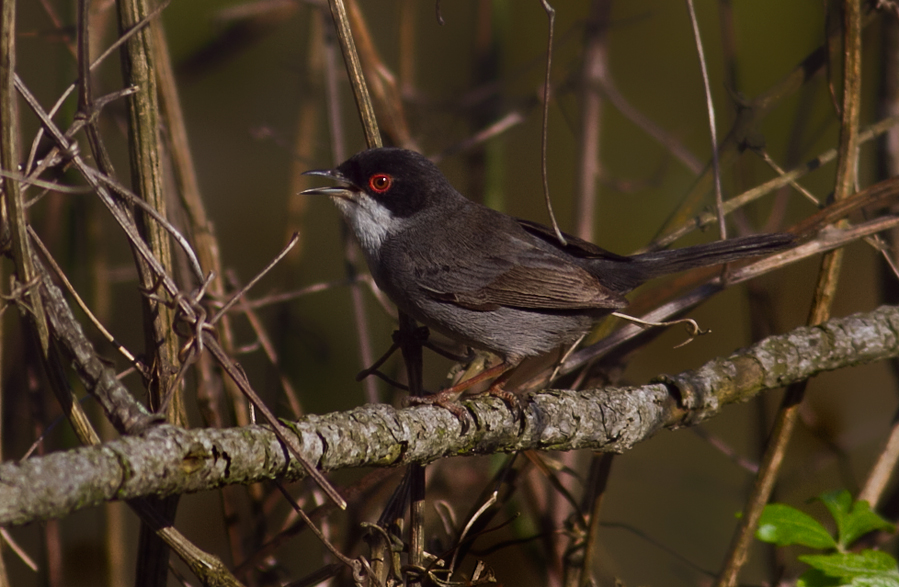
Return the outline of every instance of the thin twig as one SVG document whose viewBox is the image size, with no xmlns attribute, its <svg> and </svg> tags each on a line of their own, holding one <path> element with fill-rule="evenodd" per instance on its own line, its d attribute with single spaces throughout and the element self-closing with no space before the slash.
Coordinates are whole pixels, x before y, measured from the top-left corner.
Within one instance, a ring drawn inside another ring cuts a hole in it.
<svg viewBox="0 0 899 587">
<path fill-rule="evenodd" d="M 359 250 L 350 233 L 348 226 L 344 223 L 340 226 L 344 249 L 345 269 L 348 279 L 352 284 L 350 289 L 351 301 L 357 337 L 360 362 L 363 369 L 369 366 L 374 359 L 374 352 L 372 347 L 370 326 L 361 284 L 357 279 L 358 273 Z M 339 88 L 336 63 L 337 58 L 333 36 L 329 34 L 324 39 L 324 55 L 325 65 L 323 73 L 325 81 L 328 126 L 330 131 L 332 159 L 335 165 L 343 161 L 347 155 L 344 136 L 344 125 L 341 113 Z M 373 379 L 366 379 L 363 384 L 366 401 L 375 404 L 379 399 L 377 382 Z"/>
<path fill-rule="evenodd" d="M 610 0 L 593 0 L 586 25 L 584 36 L 584 53 L 579 78 L 579 93 L 580 111 L 578 137 L 578 164 L 576 175 L 573 233 L 584 240 L 593 241 L 593 228 L 596 215 L 597 179 L 601 175 L 600 144 L 602 125 L 603 99 L 601 90 L 602 80 L 607 74 L 607 58 L 606 35 L 612 4 Z"/>
<path fill-rule="evenodd" d="M 92 190 L 86 186 L 79 187 L 77 186 L 69 186 L 50 181 L 32 178 L 17 172 L 0 169 L 0 177 L 11 179 L 26 187 L 31 185 L 60 193 L 75 194 L 80 194 L 91 193 Z M 34 199 L 25 202 L 25 207 L 28 208 L 34 203 Z"/>
<path fill-rule="evenodd" d="M 39 568 L 37 565 L 28 555 L 22 547 L 18 545 L 13 536 L 11 536 L 7 528 L 0 528 L 0 536 L 5 544 L 13 551 L 28 568 L 35 572 L 39 572 Z"/>
<path fill-rule="evenodd" d="M 259 299 L 243 301 L 241 305 L 243 309 L 257 310 L 272 305 L 277 305 L 316 293 L 344 286 L 352 285 L 353 283 L 366 282 L 366 277 L 360 275 L 353 281 L 344 280 L 338 281 L 320 283 L 307 286 L 294 291 L 268 295 Z M 220 307 L 225 302 L 212 300 L 211 305 Z"/>
<path fill-rule="evenodd" d="M 883 493 L 894 472 L 899 461 L 899 419 L 894 418 L 892 427 L 884 448 L 879 455 L 877 461 L 871 470 L 857 498 L 868 502 L 872 509 L 876 509 Z"/>
<path fill-rule="evenodd" d="M 753 134 L 766 116 L 786 98 L 808 83 L 830 61 L 826 45 L 822 45 L 810 53 L 782 79 L 749 101 L 744 100 L 731 128 L 719 145 L 719 163 L 724 169 L 741 154 L 745 139 Z M 668 233 L 675 227 L 687 224 L 690 219 L 696 216 L 708 193 L 712 188 L 712 169 L 708 168 L 696 181 L 679 208 L 659 231 L 660 234 Z M 862 24 L 866 25 L 877 20 L 877 11 L 869 11 Z M 839 34 L 839 29 L 829 33 L 829 38 L 836 38 Z"/>
<path fill-rule="evenodd" d="M 92 62 L 89 68 L 91 72 L 125 43 L 142 30 L 167 7 L 171 0 L 163 0 L 158 6 L 143 19 L 121 35 L 96 59 Z M 70 94 L 77 89 L 81 76 L 65 89 L 49 111 L 49 118 L 53 118 Z M 32 142 L 32 147 L 27 162 L 24 167 L 26 171 L 31 169 L 45 128 L 41 127 L 38 131 L 35 138 Z"/>
<path fill-rule="evenodd" d="M 541 170 L 545 203 L 556 237 L 562 246 L 566 246 L 567 242 L 558 226 L 554 213 L 549 192 L 547 157 L 548 143 L 548 129 L 549 107 L 551 95 L 551 73 L 555 15 L 555 10 L 547 0 L 540 0 L 548 19 L 548 28 L 546 70 L 544 83 L 542 128 L 541 139 Z"/>
<path fill-rule="evenodd" d="M 615 455 L 609 453 L 593 454 L 586 485 L 584 509 L 587 513 L 588 526 L 583 545 L 583 561 L 580 567 L 581 575 L 578 584 L 582 587 L 587 587 L 594 584 L 593 574 L 598 548 L 598 538 L 601 506 L 606 493 L 607 485 Z"/>
<path fill-rule="evenodd" d="M 238 309 L 243 313 L 254 333 L 259 347 L 261 347 L 267 359 L 276 368 L 283 390 L 295 419 L 300 418 L 304 413 L 297 393 L 280 364 L 280 359 L 274 344 L 265 329 L 263 322 L 255 311 L 247 307 L 245 298 L 241 297 Z M 230 286 L 240 288 L 233 271 L 228 271 Z"/>
<path fill-rule="evenodd" d="M 347 557 L 336 548 L 318 528 L 281 483 L 276 481 L 275 485 L 284 497 L 297 513 L 307 526 L 332 555 L 349 568 L 356 574 L 361 573 L 361 565 L 358 560 Z"/>
<path fill-rule="evenodd" d="M 498 492 L 494 491 L 490 496 L 476 511 L 467 522 L 459 536 L 457 542 L 462 544 L 472 527 L 483 514 L 485 512 L 497 502 Z M 456 558 L 459 552 L 457 548 L 454 552 L 453 557 L 448 568 L 451 575 L 456 567 Z"/>
<path fill-rule="evenodd" d="M 347 15 L 347 11 L 343 0 L 329 0 L 329 4 L 344 58 L 345 64 L 354 94 L 358 111 L 367 143 L 369 148 L 382 147 L 382 140 L 378 127 L 371 99 L 364 76 Z"/>
<path fill-rule="evenodd" d="M 287 244 L 275 258 L 271 261 L 248 283 L 231 297 L 208 321 L 212 324 L 217 323 L 226 312 L 235 304 L 267 274 L 272 268 L 279 263 L 296 244 L 299 239 L 299 233 L 294 233 Z"/>
<path fill-rule="evenodd" d="M 29 226 L 29 235 L 49 265 L 78 305 L 107 341 L 111 344 L 140 372 L 146 377 L 148 373 L 147 367 L 140 361 L 127 348 L 120 344 L 93 313 L 77 292 L 61 268 L 56 262 L 35 231 Z"/>
<path fill-rule="evenodd" d="M 765 149 L 752 150 L 757 153 L 778 175 L 783 176 L 787 175 L 785 171 L 773 160 Z M 821 203 L 817 198 L 795 180 L 789 180 L 789 185 L 793 187 L 798 192 L 809 200 L 813 205 L 820 207 Z"/>
<path fill-rule="evenodd" d="M 826 151 L 804 164 L 724 202 L 724 211 L 728 214 L 796 180 L 836 159 L 839 151 L 835 148 Z M 715 221 L 717 217 L 715 213 L 704 213 L 679 227 L 672 230 L 654 241 L 652 249 L 665 247 L 686 235 Z M 899 125 L 899 116 L 892 116 L 869 126 L 858 135 L 859 145 L 863 144 L 879 137 Z"/>
<path fill-rule="evenodd" d="M 721 172 L 719 160 L 715 112 L 711 92 L 707 66 L 698 23 L 696 16 L 693 0 L 686 0 L 689 15 L 694 36 L 694 41 L 697 49 L 706 100 L 706 106 L 709 122 L 715 197 L 719 234 L 721 239 L 727 239 L 725 216 L 723 208 L 723 198 L 721 182 Z"/>
<path fill-rule="evenodd" d="M 95 178 L 100 182 L 106 185 L 129 202 L 135 205 L 154 219 L 162 228 L 166 230 L 179 245 L 187 258 L 196 279 L 200 282 L 205 282 L 207 278 L 190 243 L 163 215 L 150 204 L 108 176 L 91 168 L 87 168 L 87 174 Z"/>
<path fill-rule="evenodd" d="M 318 469 L 303 456 L 295 438 L 286 433 L 287 428 L 274 414 L 261 399 L 252 387 L 241 369 L 220 347 L 217 340 L 206 330 L 201 330 L 199 335 L 205 337 L 204 346 L 208 348 L 228 375 L 232 378 L 244 394 L 272 427 L 274 433 L 303 467 L 306 472 L 322 489 L 335 504 L 342 509 L 346 509 L 346 502 Z"/>
</svg>

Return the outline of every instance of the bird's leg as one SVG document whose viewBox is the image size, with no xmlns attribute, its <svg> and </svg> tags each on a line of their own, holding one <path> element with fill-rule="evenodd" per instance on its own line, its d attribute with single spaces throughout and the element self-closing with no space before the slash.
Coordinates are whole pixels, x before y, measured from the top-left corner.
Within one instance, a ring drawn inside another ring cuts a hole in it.
<svg viewBox="0 0 899 587">
<path fill-rule="evenodd" d="M 522 415 L 522 406 L 519 398 L 515 393 L 505 390 L 504 387 L 515 371 L 511 367 L 513 366 L 508 366 L 490 386 L 485 393 L 498 398 L 505 402 L 516 414 L 516 420 Z"/>
<path fill-rule="evenodd" d="M 473 386 L 495 377 L 499 377 L 485 393 L 502 399 L 517 415 L 521 415 L 521 407 L 517 397 L 512 393 L 507 391 L 502 388 L 509 376 L 514 365 L 504 361 L 452 386 L 430 395 L 422 397 L 409 397 L 408 400 L 411 405 L 435 405 L 447 409 L 463 422 L 466 412 L 458 403 L 459 396 L 465 391 Z"/>
<path fill-rule="evenodd" d="M 503 362 L 480 373 L 468 379 L 466 379 L 450 387 L 424 397 L 409 398 L 410 403 L 419 404 L 434 404 L 446 408 L 448 403 L 455 402 L 464 391 L 475 385 L 491 378 L 499 376 L 511 368 L 513 366 Z"/>
<path fill-rule="evenodd" d="M 478 384 L 495 377 L 500 377 L 509 371 L 514 365 L 504 361 L 450 387 L 440 391 L 438 394 L 445 394 L 458 397 L 461 393 Z"/>
</svg>

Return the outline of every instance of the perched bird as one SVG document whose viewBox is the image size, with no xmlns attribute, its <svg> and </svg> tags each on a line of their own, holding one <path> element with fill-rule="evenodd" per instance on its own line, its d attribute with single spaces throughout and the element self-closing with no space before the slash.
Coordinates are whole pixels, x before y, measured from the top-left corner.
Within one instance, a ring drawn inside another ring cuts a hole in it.
<svg viewBox="0 0 899 587">
<path fill-rule="evenodd" d="M 677 249 L 626 256 L 617 255 L 581 239 L 566 235 L 567 244 L 563 246 L 550 228 L 533 222 L 517 219 L 470 200 L 458 192 L 434 164 L 419 153 L 397 148 L 379 148 L 362 151 L 332 170 L 312 170 L 305 173 L 330 178 L 341 185 L 307 190 L 301 193 L 329 195 L 352 228 L 376 283 L 402 311 L 453 340 L 497 354 L 510 367 L 526 357 L 539 355 L 579 340 L 600 318 L 628 305 L 624 295 L 651 278 L 698 267 L 719 264 L 781 250 L 794 242 L 790 234 L 768 234 L 731 239 Z"/>
</svg>

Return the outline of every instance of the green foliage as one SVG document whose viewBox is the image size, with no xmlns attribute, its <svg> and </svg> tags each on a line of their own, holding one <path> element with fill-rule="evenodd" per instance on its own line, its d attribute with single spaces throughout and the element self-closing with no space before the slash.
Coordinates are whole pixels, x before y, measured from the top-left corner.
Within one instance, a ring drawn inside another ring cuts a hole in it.
<svg viewBox="0 0 899 587">
<path fill-rule="evenodd" d="M 819 497 L 831 514 L 836 522 L 838 531 L 838 541 L 841 549 L 845 550 L 851 544 L 866 533 L 876 530 L 884 530 L 895 533 L 895 527 L 890 523 L 871 510 L 869 504 L 865 501 L 857 501 L 853 503 L 851 496 L 847 490 L 824 493 Z"/>
<path fill-rule="evenodd" d="M 853 585 L 869 584 L 873 580 L 877 580 L 881 584 L 894 586 L 899 585 L 899 572 L 896 560 L 887 553 L 871 550 L 864 550 L 857 553 L 836 553 L 821 555 L 803 555 L 798 558 L 818 571 L 826 577 L 840 579 L 838 583 L 824 583 L 840 585 L 846 584 Z M 810 587 L 819 583 L 810 583 L 806 580 L 799 583 Z M 866 579 L 864 583 L 855 582 L 855 578 Z"/>
<path fill-rule="evenodd" d="M 870 509 L 866 501 L 854 501 L 847 490 L 823 493 L 817 498 L 825 505 L 835 522 L 837 530 L 835 537 L 821 524 L 810 516 L 790 506 L 782 504 L 770 504 L 763 510 L 756 536 L 760 540 L 781 546 L 798 545 L 832 552 L 798 556 L 799 560 L 812 567 L 798 580 L 798 587 L 832 587 L 841 586 L 864 587 L 899 587 L 899 568 L 895 559 L 887 553 L 871 550 L 848 552 L 848 548 L 863 535 L 876 530 L 895 532 L 895 527 Z"/>
<path fill-rule="evenodd" d="M 769 504 L 763 511 L 756 534 L 758 539 L 781 546 L 796 544 L 822 549 L 838 547 L 837 543 L 827 530 L 818 522 L 810 516 L 790 506 L 782 504 Z"/>
</svg>

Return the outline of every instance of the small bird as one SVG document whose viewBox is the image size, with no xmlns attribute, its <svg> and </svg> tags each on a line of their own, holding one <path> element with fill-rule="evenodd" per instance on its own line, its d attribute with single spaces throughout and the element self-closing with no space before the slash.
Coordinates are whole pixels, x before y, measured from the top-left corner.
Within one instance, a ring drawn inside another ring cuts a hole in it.
<svg viewBox="0 0 899 587">
<path fill-rule="evenodd" d="M 768 234 L 731 239 L 677 249 L 626 256 L 617 255 L 576 237 L 565 235 L 568 244 L 561 244 L 552 229 L 538 223 L 517 219 L 472 201 L 456 191 L 436 165 L 417 152 L 396 148 L 379 148 L 362 151 L 331 170 L 312 170 L 305 173 L 330 178 L 341 185 L 306 190 L 301 193 L 329 195 L 354 231 L 375 282 L 402 311 L 453 340 L 499 355 L 506 366 L 513 366 L 528 356 L 540 355 L 580 340 L 600 318 L 629 305 L 624 295 L 651 278 L 703 266 L 719 264 L 785 249 L 794 241 L 790 234 Z"/>
</svg>

